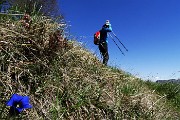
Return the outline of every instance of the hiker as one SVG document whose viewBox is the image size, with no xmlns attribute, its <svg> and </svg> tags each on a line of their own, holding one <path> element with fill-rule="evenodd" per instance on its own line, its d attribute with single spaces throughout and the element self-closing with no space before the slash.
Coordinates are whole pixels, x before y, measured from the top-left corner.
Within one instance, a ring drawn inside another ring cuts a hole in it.
<svg viewBox="0 0 180 120">
<path fill-rule="evenodd" d="M 101 55 L 102 53 L 103 59 L 103 64 L 106 65 L 107 65 L 109 58 L 108 49 L 108 45 L 107 34 L 108 32 L 112 32 L 112 28 L 110 23 L 109 20 L 106 20 L 106 23 L 103 25 L 101 30 L 100 31 L 100 35 L 99 48 Z"/>
</svg>

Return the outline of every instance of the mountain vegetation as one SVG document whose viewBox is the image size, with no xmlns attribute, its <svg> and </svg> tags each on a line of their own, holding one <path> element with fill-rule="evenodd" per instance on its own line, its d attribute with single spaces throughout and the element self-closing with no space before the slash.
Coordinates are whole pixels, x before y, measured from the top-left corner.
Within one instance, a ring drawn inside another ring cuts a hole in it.
<svg viewBox="0 0 180 120">
<path fill-rule="evenodd" d="M 23 3 L 22 0 L 6 0 L 13 6 L 17 6 L 21 9 L 19 10 L 24 10 L 28 13 L 32 13 L 34 11 L 38 11 L 42 13 L 47 16 L 58 15 L 59 15 L 59 11 L 60 13 L 59 9 L 58 2 L 57 0 L 23 0 Z M 24 4 L 25 3 L 27 4 Z"/>
<path fill-rule="evenodd" d="M 180 85 L 178 81 L 179 80 L 163 80 L 162 82 L 158 81 L 158 83 L 149 82 L 149 81 L 145 83 L 150 87 L 150 88 L 156 90 L 156 92 L 160 95 L 165 97 L 166 98 L 169 105 L 174 107 L 175 108 L 179 111 L 180 109 Z"/>
<path fill-rule="evenodd" d="M 21 19 L 14 19 L 14 16 L 10 15 L 0 15 L 0 86 L 0 119 L 44 120 L 57 120 L 61 119 L 66 120 L 87 120 L 98 120 L 105 119 L 109 120 L 134 119 L 158 120 L 163 119 L 179 119 L 180 115 L 179 110 L 174 107 L 178 103 L 169 104 L 169 99 L 166 92 L 162 91 L 166 88 L 156 87 L 156 83 L 148 82 L 142 80 L 118 68 L 103 65 L 100 60 L 75 40 L 68 39 L 66 32 L 66 24 L 59 22 L 59 21 L 63 21 L 63 17 L 59 17 L 60 20 L 57 20 L 39 13 L 36 8 L 35 10 L 27 14 L 24 9 L 24 15 L 19 17 Z M 6 106 L 6 103 L 14 93 L 16 94 L 29 96 L 32 107 L 33 108 L 24 110 L 20 113 L 18 115 L 10 116 L 10 107 Z M 17 6 L 10 9 L 16 11 Z"/>
</svg>

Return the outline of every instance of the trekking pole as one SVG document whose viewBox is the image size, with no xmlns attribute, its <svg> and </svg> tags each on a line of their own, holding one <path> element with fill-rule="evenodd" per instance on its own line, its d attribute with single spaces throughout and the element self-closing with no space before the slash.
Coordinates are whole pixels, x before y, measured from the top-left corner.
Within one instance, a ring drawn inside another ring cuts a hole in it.
<svg viewBox="0 0 180 120">
<path fill-rule="evenodd" d="M 121 49 L 117 44 L 111 34 L 109 34 L 109 35 L 118 48 L 124 56 L 125 56 L 125 55 Z"/>
<path fill-rule="evenodd" d="M 113 35 L 115 36 L 125 49 L 127 52 L 128 50 L 120 40 L 115 34 L 112 30 Z"/>
</svg>

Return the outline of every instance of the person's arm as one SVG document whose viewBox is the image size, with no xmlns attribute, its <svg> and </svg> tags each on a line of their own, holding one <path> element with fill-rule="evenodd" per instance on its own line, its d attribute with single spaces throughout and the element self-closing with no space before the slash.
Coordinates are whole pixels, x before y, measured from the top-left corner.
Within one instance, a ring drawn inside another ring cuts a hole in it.
<svg viewBox="0 0 180 120">
<path fill-rule="evenodd" d="M 104 29 L 106 32 L 112 32 L 112 29 L 111 24 L 109 24 L 105 26 Z"/>
</svg>

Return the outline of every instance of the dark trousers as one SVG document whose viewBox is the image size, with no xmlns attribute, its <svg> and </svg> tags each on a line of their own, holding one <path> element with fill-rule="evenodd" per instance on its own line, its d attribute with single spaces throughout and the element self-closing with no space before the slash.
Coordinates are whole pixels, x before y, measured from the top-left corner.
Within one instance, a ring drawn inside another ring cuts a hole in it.
<svg viewBox="0 0 180 120">
<path fill-rule="evenodd" d="M 107 65 L 109 58 L 108 50 L 108 46 L 106 42 L 101 43 L 99 45 L 99 49 L 103 57 L 103 64 L 106 65 Z"/>
</svg>

